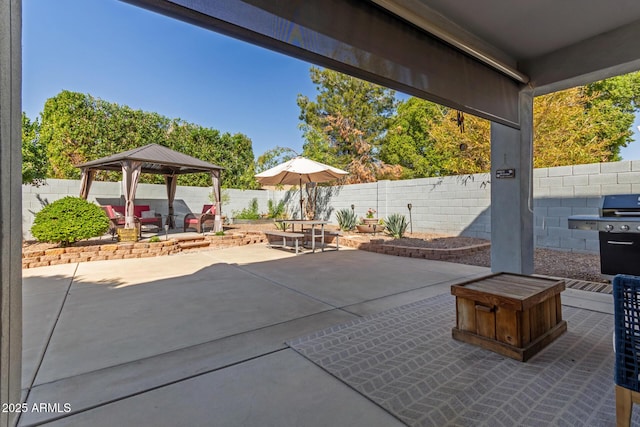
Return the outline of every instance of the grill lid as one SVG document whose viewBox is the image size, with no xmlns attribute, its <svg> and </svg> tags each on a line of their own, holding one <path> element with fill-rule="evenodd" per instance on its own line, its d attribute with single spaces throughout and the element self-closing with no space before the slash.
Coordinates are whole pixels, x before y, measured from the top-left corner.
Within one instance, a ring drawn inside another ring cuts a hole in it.
<svg viewBox="0 0 640 427">
<path fill-rule="evenodd" d="M 640 219 L 640 194 L 625 194 L 623 195 L 611 195 L 603 196 L 600 214 L 603 217 L 622 217 L 630 219 L 636 217 Z"/>
</svg>

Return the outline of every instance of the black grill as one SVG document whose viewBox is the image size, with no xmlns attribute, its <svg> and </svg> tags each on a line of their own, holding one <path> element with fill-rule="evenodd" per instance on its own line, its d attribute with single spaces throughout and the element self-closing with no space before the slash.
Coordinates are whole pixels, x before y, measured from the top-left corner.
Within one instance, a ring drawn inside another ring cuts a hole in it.
<svg viewBox="0 0 640 427">
<path fill-rule="evenodd" d="M 606 275 L 627 274 L 640 276 L 640 194 L 630 194 L 628 195 L 612 195 L 604 196 L 599 211 L 600 215 L 577 215 L 569 217 L 569 229 L 592 230 L 599 230 L 599 237 L 601 273 Z"/>
</svg>

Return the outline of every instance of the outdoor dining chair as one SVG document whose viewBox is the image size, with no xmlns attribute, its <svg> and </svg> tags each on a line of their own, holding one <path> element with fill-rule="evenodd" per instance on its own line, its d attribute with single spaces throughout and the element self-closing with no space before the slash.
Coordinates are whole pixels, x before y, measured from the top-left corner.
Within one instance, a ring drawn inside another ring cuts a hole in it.
<svg viewBox="0 0 640 427">
<path fill-rule="evenodd" d="M 215 223 L 215 217 L 216 209 L 215 205 L 209 204 L 205 204 L 202 209 L 202 213 L 198 214 L 190 213 L 184 216 L 183 231 L 185 231 L 189 228 L 194 229 L 199 233 L 204 232 L 204 226 L 210 226 L 213 230 Z"/>
<path fill-rule="evenodd" d="M 613 280 L 614 316 L 615 378 L 616 412 L 617 426 L 629 426 L 634 402 L 640 404 L 640 277 L 627 275 L 616 275 Z"/>
</svg>

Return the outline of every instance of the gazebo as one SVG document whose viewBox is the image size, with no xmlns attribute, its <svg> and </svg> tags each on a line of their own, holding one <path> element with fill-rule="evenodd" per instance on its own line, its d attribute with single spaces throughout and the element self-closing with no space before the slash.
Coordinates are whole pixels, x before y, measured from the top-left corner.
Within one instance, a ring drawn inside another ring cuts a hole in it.
<svg viewBox="0 0 640 427">
<path fill-rule="evenodd" d="M 134 228 L 134 205 L 135 195 L 140 174 L 147 173 L 164 175 L 167 189 L 168 207 L 168 215 L 166 223 L 171 228 L 175 227 L 173 202 L 175 197 L 176 189 L 177 175 L 208 172 L 211 176 L 216 209 L 214 230 L 219 232 L 222 228 L 221 217 L 221 199 L 220 172 L 224 168 L 167 148 L 158 144 L 151 144 L 77 165 L 82 170 L 80 196 L 86 199 L 97 170 L 122 171 L 123 175 L 122 183 L 125 202 L 125 228 Z"/>
</svg>

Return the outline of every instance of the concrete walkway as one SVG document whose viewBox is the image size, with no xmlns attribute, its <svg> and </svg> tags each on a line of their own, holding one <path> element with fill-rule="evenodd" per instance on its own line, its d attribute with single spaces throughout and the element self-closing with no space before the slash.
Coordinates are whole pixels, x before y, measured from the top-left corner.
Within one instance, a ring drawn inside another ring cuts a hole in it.
<svg viewBox="0 0 640 427">
<path fill-rule="evenodd" d="M 489 273 L 487 268 L 390 256 L 349 249 L 296 256 L 288 252 L 256 245 L 164 257 L 74 264 L 24 270 L 24 332 L 23 383 L 29 409 L 21 418 L 20 425 L 163 426 L 335 426 L 390 426 L 403 424 L 383 409 L 287 347 L 285 341 L 358 318 L 432 296 L 448 293 L 453 282 Z M 563 304 L 611 313 L 611 296 L 567 289 L 563 296 Z"/>
</svg>

